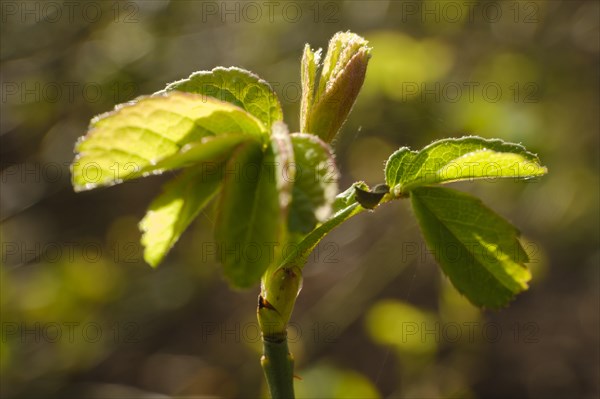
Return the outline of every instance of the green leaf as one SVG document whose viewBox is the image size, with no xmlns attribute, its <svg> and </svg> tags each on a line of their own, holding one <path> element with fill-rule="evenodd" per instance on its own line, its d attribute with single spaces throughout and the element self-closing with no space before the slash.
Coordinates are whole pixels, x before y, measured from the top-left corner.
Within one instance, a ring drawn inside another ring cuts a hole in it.
<svg viewBox="0 0 600 399">
<path fill-rule="evenodd" d="M 196 142 L 183 146 L 179 152 L 165 158 L 153 165 L 141 169 L 139 174 L 144 175 L 150 173 L 156 174 L 167 170 L 171 170 L 189 167 L 204 162 L 206 167 L 213 167 L 229 158 L 234 149 L 242 143 L 252 141 L 258 143 L 258 141 L 243 134 L 223 134 L 216 136 L 207 136 Z"/>
<path fill-rule="evenodd" d="M 274 91 L 268 83 L 249 71 L 234 67 L 226 68 L 218 67 L 210 71 L 203 71 L 195 72 L 186 79 L 171 83 L 165 88 L 167 92 L 175 90 L 212 97 L 235 105 L 245 110 L 257 118 L 269 128 L 277 121 L 281 121 L 283 117 L 281 106 Z"/>
<path fill-rule="evenodd" d="M 181 151 L 185 151 L 185 146 L 192 143 L 201 142 L 207 138 L 223 134 L 243 134 L 249 139 L 260 140 L 268 134 L 264 125 L 257 119 L 243 110 L 231 104 L 193 94 L 174 92 L 153 97 L 140 98 L 136 102 L 118 106 L 111 112 L 97 116 L 92 120 L 87 134 L 79 140 L 75 146 L 76 157 L 72 164 L 72 182 L 76 191 L 88 190 L 99 186 L 115 184 L 150 173 L 159 173 L 165 169 L 161 162 Z"/>
<path fill-rule="evenodd" d="M 115 107 L 114 111 L 100 115 L 92 119 L 87 135 L 81 138 L 75 146 L 76 157 L 72 165 L 72 182 L 76 191 L 82 191 L 104 185 L 110 185 L 147 174 L 165 171 L 160 162 L 184 150 L 186 145 L 203 141 L 207 138 L 225 134 L 240 134 L 254 140 L 261 141 L 268 135 L 266 128 L 260 121 L 245 111 L 231 104 L 193 94 L 174 92 L 166 94 L 141 98 L 135 102 Z"/>
<path fill-rule="evenodd" d="M 341 128 L 352 108 L 364 81 L 371 50 L 366 40 L 352 32 L 338 32 L 330 40 L 326 56 L 323 62 L 317 89 L 311 103 L 301 108 L 303 132 L 315 134 L 326 142 L 331 142 Z M 309 85 L 317 80 L 311 75 L 313 66 L 316 70 L 318 60 L 311 60 L 311 54 L 305 54 L 307 59 L 307 67 L 303 68 L 303 97 L 310 95 L 304 93 L 304 81 Z M 307 78 L 304 77 L 305 68 L 307 73 Z"/>
<path fill-rule="evenodd" d="M 405 194 L 417 187 L 426 185 L 472 179 L 508 177 L 519 178 L 528 178 L 547 174 L 547 169 L 541 165 L 538 157 L 528 151 L 521 145 L 510 143 L 497 139 L 488 139 L 472 136 L 467 137 L 446 139 L 434 142 L 416 153 L 404 147 L 397 151 L 388 159 L 385 170 L 387 184 L 399 195 Z"/>
<path fill-rule="evenodd" d="M 274 261 L 270 265 L 276 265 L 281 258 L 281 252 L 286 246 L 290 239 L 287 229 L 286 223 L 289 213 L 291 207 L 294 182 L 296 174 L 296 166 L 294 162 L 294 152 L 291 137 L 286 124 L 282 122 L 276 122 L 273 126 L 272 133 L 270 139 L 270 147 L 265 155 L 265 159 L 263 163 L 264 173 L 267 173 L 269 179 L 275 182 L 277 192 L 273 195 L 278 196 L 279 201 L 278 228 L 278 241 L 274 251 Z"/>
<path fill-rule="evenodd" d="M 276 180 L 266 165 L 275 163 L 272 147 L 264 154 L 260 145 L 249 141 L 238 147 L 225 166 L 223 188 L 218 207 L 215 235 L 218 246 L 218 252 L 226 276 L 233 286 L 241 288 L 248 287 L 258 282 L 269 265 L 275 261 L 274 250 L 277 245 L 281 228 L 281 212 Z"/>
<path fill-rule="evenodd" d="M 392 191 L 396 185 L 400 184 L 402 178 L 408 174 L 409 168 L 413 166 L 414 158 L 417 153 L 412 151 L 407 147 L 401 147 L 390 156 L 386 162 L 384 174 L 385 173 L 386 182 Z"/>
<path fill-rule="evenodd" d="M 155 268 L 159 264 L 184 231 L 199 213 L 218 192 L 222 176 L 220 167 L 206 168 L 204 164 L 185 170 L 176 178 L 165 185 L 163 192 L 151 204 L 147 213 L 140 223 L 142 234 L 141 242 L 144 247 L 144 260 Z"/>
<path fill-rule="evenodd" d="M 273 173 L 279 197 L 279 203 L 282 214 L 283 221 L 287 216 L 292 198 L 293 187 L 296 174 L 296 166 L 294 162 L 294 151 L 291 137 L 287 127 L 284 122 L 277 122 L 273 125 L 271 137 L 271 148 L 273 152 L 273 165 L 266 166 L 273 166 Z"/>
<path fill-rule="evenodd" d="M 316 225 L 325 221 L 332 214 L 332 205 L 338 190 L 338 182 L 339 174 L 330 147 L 313 134 L 295 133 L 291 137 L 294 153 L 294 160 L 296 171 L 293 188 L 293 196 L 288 221 L 289 230 L 294 233 L 305 234 L 313 230 Z"/>
<path fill-rule="evenodd" d="M 412 205 L 418 219 L 428 246 L 455 287 L 475 305 L 496 309 L 504 306 L 518 293 L 527 289 L 531 275 L 524 265 L 528 258 L 518 239 L 519 231 L 503 218 L 484 205 L 480 200 L 462 192 L 439 187 L 419 187 L 411 191 Z"/>
</svg>

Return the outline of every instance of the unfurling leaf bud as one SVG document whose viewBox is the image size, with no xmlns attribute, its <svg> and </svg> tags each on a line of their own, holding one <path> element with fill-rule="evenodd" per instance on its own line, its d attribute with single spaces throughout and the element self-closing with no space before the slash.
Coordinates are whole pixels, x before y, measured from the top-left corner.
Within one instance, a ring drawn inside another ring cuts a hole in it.
<svg viewBox="0 0 600 399">
<path fill-rule="evenodd" d="M 300 121 L 301 119 L 301 131 L 317 135 L 326 142 L 330 142 L 334 139 L 350 112 L 364 81 L 371 50 L 366 40 L 352 32 L 337 32 L 330 41 L 326 56 L 322 64 L 320 62 L 320 50 L 314 52 L 306 44 L 302 61 L 301 76 L 303 88 Z M 318 76 L 319 67 L 322 73 Z"/>
</svg>

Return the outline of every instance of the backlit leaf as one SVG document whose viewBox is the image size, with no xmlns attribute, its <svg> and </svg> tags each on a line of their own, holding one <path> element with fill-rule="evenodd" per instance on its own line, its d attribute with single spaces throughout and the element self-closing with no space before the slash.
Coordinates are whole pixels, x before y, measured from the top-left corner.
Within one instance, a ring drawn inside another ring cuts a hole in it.
<svg viewBox="0 0 600 399">
<path fill-rule="evenodd" d="M 294 181 L 292 202 L 288 220 L 290 232 L 305 234 L 311 231 L 317 224 L 325 221 L 332 214 L 332 205 L 337 194 L 339 173 L 329 146 L 314 135 L 299 133 L 294 133 L 291 137 L 294 153 L 294 160 L 296 171 Z"/>
<path fill-rule="evenodd" d="M 210 98 L 203 98 L 199 95 L 177 92 L 157 96 L 141 98 L 134 102 L 116 107 L 114 111 L 100 115 L 92 120 L 87 134 L 78 141 L 75 148 L 77 154 L 72 166 L 72 182 L 76 192 L 104 185 L 111 185 L 133 178 L 153 173 L 159 173 L 165 170 L 161 162 L 186 149 L 186 145 L 201 143 L 209 137 L 227 134 L 240 134 L 261 142 L 268 133 L 265 127 L 258 119 L 236 106 Z M 178 162 L 170 166 L 178 166 Z"/>
<path fill-rule="evenodd" d="M 479 137 L 469 136 L 467 137 L 446 139 L 435 142 L 427 146 L 420 151 L 411 151 L 405 147 L 397 151 L 388 159 L 385 170 L 387 184 L 398 194 L 405 194 L 419 186 L 463 180 L 491 178 L 529 178 L 543 175 L 547 173 L 547 169 L 541 165 L 537 156 L 529 152 L 519 144 L 508 143 L 498 139 L 484 139 Z"/>
<path fill-rule="evenodd" d="M 210 71 L 203 71 L 195 72 L 186 79 L 171 83 L 165 88 L 167 92 L 174 90 L 203 95 L 236 105 L 253 115 L 269 128 L 277 121 L 281 121 L 283 117 L 281 106 L 274 91 L 268 83 L 249 71 L 235 67 L 226 68 L 218 67 Z"/>
<path fill-rule="evenodd" d="M 144 260 L 155 268 L 160 263 L 166 254 L 175 243 L 179 237 L 199 213 L 218 192 L 222 176 L 220 167 L 208 168 L 203 164 L 184 170 L 177 178 L 165 185 L 163 193 L 154 199 L 149 208 L 147 213 L 140 223 L 140 228 L 143 234 L 141 241 L 144 248 Z"/>
<path fill-rule="evenodd" d="M 519 231 L 503 218 L 484 205 L 480 200 L 462 192 L 440 187 L 420 187 L 411 191 L 412 205 L 429 248 L 455 287 L 475 305 L 496 309 L 504 306 L 518 293 L 527 289 L 531 275 L 524 265 L 528 258 L 518 239 Z"/>
<path fill-rule="evenodd" d="M 219 257 L 224 268 L 224 273 L 233 286 L 243 288 L 251 286 L 258 282 L 269 265 L 275 261 L 274 250 L 278 243 L 282 214 L 277 189 L 277 184 L 273 171 L 265 166 L 275 161 L 271 147 L 264 154 L 260 145 L 249 141 L 238 147 L 224 168 L 224 179 L 222 192 L 219 203 L 215 231 Z"/>
</svg>

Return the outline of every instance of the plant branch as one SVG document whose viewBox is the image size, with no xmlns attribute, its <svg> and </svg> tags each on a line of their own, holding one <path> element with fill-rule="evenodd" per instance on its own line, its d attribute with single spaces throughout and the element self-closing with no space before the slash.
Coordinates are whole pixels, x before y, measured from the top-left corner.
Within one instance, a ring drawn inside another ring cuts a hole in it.
<svg viewBox="0 0 600 399">
<path fill-rule="evenodd" d="M 292 354 L 288 351 L 287 336 L 285 336 L 281 339 L 273 339 L 263 335 L 263 355 L 261 359 L 261 363 L 266 377 L 272 399 L 294 399 L 293 374 L 294 360 Z"/>
</svg>

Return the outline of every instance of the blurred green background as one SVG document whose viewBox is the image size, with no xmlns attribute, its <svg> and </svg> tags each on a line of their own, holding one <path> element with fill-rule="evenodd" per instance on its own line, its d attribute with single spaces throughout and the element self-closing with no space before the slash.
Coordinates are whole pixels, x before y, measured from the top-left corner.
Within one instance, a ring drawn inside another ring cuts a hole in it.
<svg viewBox="0 0 600 399">
<path fill-rule="evenodd" d="M 308 266 L 290 330 L 291 348 L 296 358 L 297 396 L 320 398 L 444 398 L 597 398 L 599 394 L 599 126 L 599 1 L 388 1 L 221 2 L 153 1 L 2 1 L 1 20 L 1 283 L 0 395 L 7 398 L 254 397 L 265 396 L 255 311 L 258 288 L 244 292 L 230 291 L 210 250 L 211 211 L 204 213 L 181 238 L 164 264 L 154 271 L 142 262 L 137 223 L 168 176 L 159 176 L 77 195 L 70 186 L 68 169 L 75 140 L 84 133 L 90 118 L 120 103 L 162 89 L 166 83 L 218 65 L 246 67 L 274 85 L 292 131 L 298 128 L 299 61 L 304 43 L 323 48 L 334 32 L 349 29 L 368 38 L 374 50 L 363 91 L 335 146 L 342 176 L 341 189 L 359 179 L 380 184 L 384 159 L 399 146 L 421 147 L 438 138 L 474 134 L 520 142 L 539 155 L 551 174 L 531 182 L 497 181 L 453 185 L 474 193 L 521 229 L 534 277 L 529 290 L 504 311 L 488 312 L 475 309 L 454 291 L 427 252 L 408 204 L 402 201 L 359 216 L 337 230 L 320 245 Z"/>
</svg>

